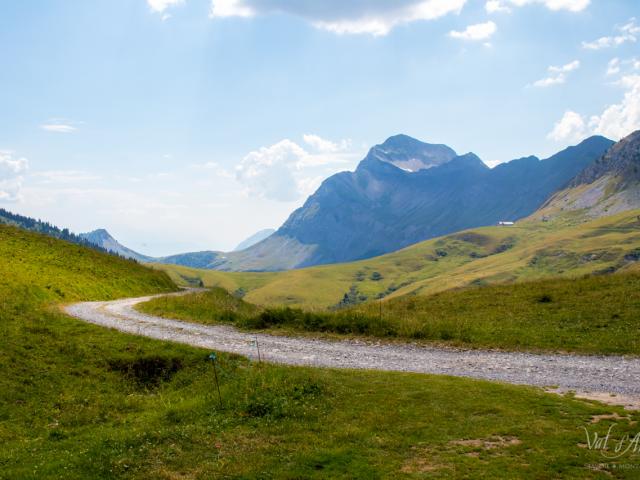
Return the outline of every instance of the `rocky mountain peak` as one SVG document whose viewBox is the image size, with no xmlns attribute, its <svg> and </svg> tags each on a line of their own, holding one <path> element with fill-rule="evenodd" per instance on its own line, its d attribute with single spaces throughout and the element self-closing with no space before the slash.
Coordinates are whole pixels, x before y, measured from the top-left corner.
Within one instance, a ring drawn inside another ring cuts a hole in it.
<svg viewBox="0 0 640 480">
<path fill-rule="evenodd" d="M 384 143 L 374 146 L 368 154 L 367 159 L 374 159 L 391 164 L 405 171 L 412 172 L 423 170 L 442 165 L 450 161 L 457 156 L 456 152 L 446 145 L 425 143 L 406 135 L 400 134 L 388 138 Z"/>
</svg>

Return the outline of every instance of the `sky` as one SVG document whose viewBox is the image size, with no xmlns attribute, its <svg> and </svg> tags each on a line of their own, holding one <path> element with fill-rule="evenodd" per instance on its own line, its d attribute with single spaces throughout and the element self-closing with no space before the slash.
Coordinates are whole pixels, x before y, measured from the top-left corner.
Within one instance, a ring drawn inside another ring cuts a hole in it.
<svg viewBox="0 0 640 480">
<path fill-rule="evenodd" d="M 640 128 L 640 5 L 634 0 L 92 0 L 0 1 L 0 207 L 80 232 L 106 227 L 124 245 L 146 254 L 161 255 L 200 250 L 228 250 L 258 230 L 279 227 L 331 173 L 354 169 L 370 147 L 400 132 L 430 143 L 445 143 L 461 154 L 472 151 L 490 165 L 533 154 L 544 158 L 591 135 L 602 134 L 616 140 Z"/>
</svg>

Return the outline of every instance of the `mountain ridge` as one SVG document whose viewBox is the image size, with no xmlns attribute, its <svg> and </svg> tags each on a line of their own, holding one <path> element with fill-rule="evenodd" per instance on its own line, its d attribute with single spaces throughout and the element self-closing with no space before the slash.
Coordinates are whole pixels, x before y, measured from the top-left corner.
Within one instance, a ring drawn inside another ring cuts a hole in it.
<svg viewBox="0 0 640 480">
<path fill-rule="evenodd" d="M 393 164 L 387 156 L 401 150 L 400 162 L 406 161 L 410 152 L 421 151 L 419 145 L 425 145 L 422 159 L 427 158 L 433 146 L 405 136 L 394 136 L 383 144 L 373 147 L 353 172 L 341 172 L 323 181 L 317 191 L 306 200 L 268 240 L 259 243 L 237 255 L 232 253 L 210 267 L 221 270 L 278 270 L 357 260 L 384 254 L 427 239 L 468 228 L 493 224 L 503 220 L 516 220 L 530 215 L 552 195 L 608 149 L 614 143 L 604 137 L 593 136 L 544 160 L 532 156 L 514 160 L 491 169 L 472 153 L 452 157 L 454 150 L 437 165 L 410 171 Z M 397 144 L 409 142 L 404 152 Z M 288 255 L 282 255 L 283 245 L 287 245 Z M 280 253 L 270 255 L 269 250 Z"/>
</svg>

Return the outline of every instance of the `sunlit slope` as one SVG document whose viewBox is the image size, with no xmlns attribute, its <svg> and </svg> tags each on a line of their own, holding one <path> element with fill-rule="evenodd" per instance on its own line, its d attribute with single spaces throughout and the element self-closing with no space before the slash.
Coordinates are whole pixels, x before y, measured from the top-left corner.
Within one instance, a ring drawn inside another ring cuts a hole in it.
<svg viewBox="0 0 640 480">
<path fill-rule="evenodd" d="M 548 222 L 532 219 L 523 221 L 512 227 L 487 227 L 470 230 L 420 243 L 394 253 L 362 261 L 274 273 L 229 273 L 162 266 L 178 282 L 202 280 L 206 286 L 220 286 L 231 292 L 239 291 L 247 294 L 244 299 L 257 304 L 290 304 L 321 308 L 337 304 L 349 290 L 356 290 L 359 301 L 374 299 L 380 297 L 389 298 L 411 293 L 426 294 L 475 284 L 508 282 L 558 276 L 577 276 L 585 274 L 637 270 L 640 257 L 640 211 L 632 211 L 587 222 L 575 215 L 568 214 Z"/>
<path fill-rule="evenodd" d="M 175 284 L 163 273 L 156 271 L 132 261 L 43 235 L 0 224 L 0 316 L 8 311 L 8 306 L 16 306 L 17 311 L 21 312 L 45 302 L 67 302 L 81 300 L 96 300 L 141 295 L 176 290 Z"/>
</svg>

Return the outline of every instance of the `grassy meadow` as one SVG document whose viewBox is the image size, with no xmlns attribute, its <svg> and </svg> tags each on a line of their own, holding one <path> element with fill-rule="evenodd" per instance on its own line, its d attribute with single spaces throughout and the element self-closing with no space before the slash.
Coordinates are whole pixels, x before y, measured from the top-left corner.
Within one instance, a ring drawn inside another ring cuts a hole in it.
<svg viewBox="0 0 640 480">
<path fill-rule="evenodd" d="M 620 409 L 544 393 L 538 389 L 463 379 L 422 375 L 298 368 L 253 363 L 237 356 L 220 354 L 217 367 L 223 403 L 221 407 L 214 389 L 212 364 L 206 360 L 209 351 L 127 335 L 71 319 L 58 311 L 57 303 L 139 295 L 174 290 L 173 284 L 161 273 L 118 258 L 9 227 L 0 227 L 0 326 L 0 479 L 64 479 L 359 478 L 634 478 L 635 472 L 617 468 L 603 473 L 601 453 L 585 448 L 586 433 L 603 435 L 614 422 L 616 435 L 632 434 L 640 416 Z M 633 456 L 615 462 L 632 462 Z"/>
<path fill-rule="evenodd" d="M 521 221 L 512 227 L 484 227 L 429 240 L 384 256 L 351 263 L 321 266 L 282 272 L 221 272 L 166 265 L 155 266 L 167 272 L 176 283 L 184 285 L 204 283 L 206 287 L 221 287 L 232 293 L 241 293 L 249 303 L 266 306 L 286 305 L 316 309 L 323 309 L 338 305 L 347 293 L 363 301 L 381 298 L 390 299 L 409 294 L 425 295 L 468 286 L 527 281 L 555 277 L 578 278 L 588 274 L 633 271 L 640 271 L 640 211 L 633 211 L 586 222 L 578 213 L 569 213 L 547 223 L 535 218 Z"/>
</svg>

